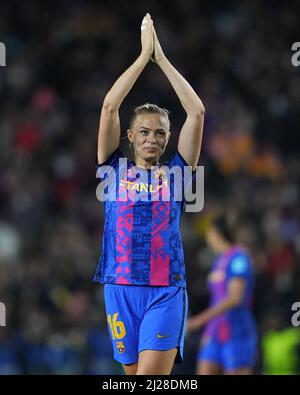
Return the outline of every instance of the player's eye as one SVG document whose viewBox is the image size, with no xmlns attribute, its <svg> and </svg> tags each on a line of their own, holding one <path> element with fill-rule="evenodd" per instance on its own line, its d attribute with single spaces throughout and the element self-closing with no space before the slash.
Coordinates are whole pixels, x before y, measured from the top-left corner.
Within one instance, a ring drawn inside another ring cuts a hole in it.
<svg viewBox="0 0 300 395">
<path fill-rule="evenodd" d="M 146 130 L 141 130 L 142 135 L 148 135 L 149 132 Z"/>
</svg>

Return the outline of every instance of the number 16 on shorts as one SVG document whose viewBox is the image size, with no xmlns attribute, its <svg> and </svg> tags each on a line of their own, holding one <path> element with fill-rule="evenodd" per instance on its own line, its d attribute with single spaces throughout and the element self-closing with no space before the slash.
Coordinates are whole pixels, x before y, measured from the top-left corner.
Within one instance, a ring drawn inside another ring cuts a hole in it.
<svg viewBox="0 0 300 395">
<path fill-rule="evenodd" d="M 114 313 L 112 318 L 110 313 L 109 315 L 108 313 L 107 319 L 111 332 L 113 340 L 114 339 L 121 339 L 126 336 L 126 331 L 124 323 L 121 321 L 117 321 L 117 320 L 119 313 Z"/>
<path fill-rule="evenodd" d="M 113 340 L 117 339 L 119 340 L 125 337 L 126 333 L 126 331 L 125 326 L 123 322 L 117 320 L 118 316 L 119 313 L 115 313 L 112 318 L 110 314 L 107 316 L 107 320 L 110 328 Z M 119 353 L 124 353 L 125 351 L 125 347 L 123 342 L 121 341 L 116 341 L 116 346 L 118 350 Z"/>
</svg>

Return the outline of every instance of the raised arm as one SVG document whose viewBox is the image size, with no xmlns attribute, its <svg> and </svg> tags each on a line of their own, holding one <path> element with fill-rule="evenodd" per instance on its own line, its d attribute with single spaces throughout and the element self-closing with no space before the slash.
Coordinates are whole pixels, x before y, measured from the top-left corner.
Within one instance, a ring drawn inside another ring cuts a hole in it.
<svg viewBox="0 0 300 395">
<path fill-rule="evenodd" d="M 100 164 L 106 161 L 115 149 L 119 146 L 121 130 L 120 127 L 119 108 L 125 98 L 150 59 L 153 52 L 153 22 L 149 13 L 147 14 L 142 21 L 141 30 L 141 43 L 142 47 L 140 55 L 132 65 L 121 75 L 107 94 L 103 102 L 100 119 L 100 123 L 98 137 L 98 152 L 97 150 L 98 163 Z"/>
<path fill-rule="evenodd" d="M 178 145 L 178 150 L 188 164 L 195 168 L 198 162 L 200 153 L 203 129 L 205 109 L 203 103 L 190 85 L 174 67 L 170 63 L 163 52 L 154 28 L 153 27 L 154 43 L 154 61 L 161 69 L 169 80 L 177 95 L 187 115 L 187 117 L 180 133 Z"/>
</svg>

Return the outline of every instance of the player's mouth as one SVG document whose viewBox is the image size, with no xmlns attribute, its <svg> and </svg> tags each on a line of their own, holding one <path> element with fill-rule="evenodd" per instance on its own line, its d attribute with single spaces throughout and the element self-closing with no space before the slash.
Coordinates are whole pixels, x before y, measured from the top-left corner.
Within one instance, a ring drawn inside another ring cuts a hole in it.
<svg viewBox="0 0 300 395">
<path fill-rule="evenodd" d="M 153 147 L 144 147 L 143 150 L 147 151 L 145 152 L 153 153 L 157 152 L 157 148 Z"/>
</svg>

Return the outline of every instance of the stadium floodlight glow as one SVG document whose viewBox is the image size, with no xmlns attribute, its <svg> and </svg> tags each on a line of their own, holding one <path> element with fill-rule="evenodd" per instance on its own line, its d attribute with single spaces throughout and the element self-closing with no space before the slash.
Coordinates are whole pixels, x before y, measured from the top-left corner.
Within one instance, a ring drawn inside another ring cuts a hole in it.
<svg viewBox="0 0 300 395">
<path fill-rule="evenodd" d="M 0 326 L 6 326 L 6 308 L 4 303 L 0 302 Z"/>
<path fill-rule="evenodd" d="M 292 44 L 292 51 L 296 51 L 292 56 L 291 60 L 292 64 L 294 67 L 298 67 L 300 64 L 300 42 L 296 42 Z"/>
<path fill-rule="evenodd" d="M 6 66 L 6 48 L 4 43 L 0 42 L 0 66 Z"/>
<path fill-rule="evenodd" d="M 123 202 L 130 200 L 134 202 L 141 201 L 154 201 L 152 202 L 162 201 L 166 202 L 172 199 L 176 202 L 184 202 L 184 210 L 188 212 L 200 212 L 204 206 L 204 166 L 197 166 L 193 173 L 191 166 L 184 166 L 183 171 L 180 166 L 176 165 L 170 167 L 166 166 L 157 167 L 148 174 L 147 170 L 140 167 L 134 166 L 128 168 L 127 163 L 127 158 L 119 158 L 118 176 L 114 167 L 107 165 L 98 167 L 96 177 L 101 180 L 96 190 L 97 199 L 102 202 L 109 201 L 117 201 L 117 180 L 119 180 L 118 191 L 118 201 Z M 195 180 L 196 192 L 192 193 L 192 185 L 194 179 Z"/>
</svg>

